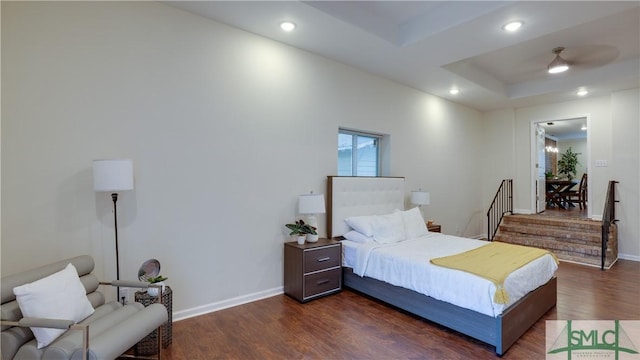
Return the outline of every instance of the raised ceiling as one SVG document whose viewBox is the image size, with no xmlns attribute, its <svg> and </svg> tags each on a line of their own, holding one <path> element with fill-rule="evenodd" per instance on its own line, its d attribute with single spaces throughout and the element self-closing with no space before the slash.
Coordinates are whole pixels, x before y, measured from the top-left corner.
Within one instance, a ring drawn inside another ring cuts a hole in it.
<svg viewBox="0 0 640 360">
<path fill-rule="evenodd" d="M 341 62 L 423 91 L 484 111 L 509 107 L 518 107 L 575 99 L 578 88 L 586 88 L 592 96 L 608 95 L 613 91 L 640 87 L 640 2 L 636 1 L 313 1 L 306 2 L 289 1 L 173 1 L 166 4 Z M 566 47 L 562 55 L 573 67 L 565 73 L 550 76 L 545 69 L 555 56 L 551 50 L 558 46 Z M 524 20 L 524 26 L 517 33 L 507 33 L 501 28 L 508 20 Z M 278 26 L 283 19 L 297 23 L 297 29 L 290 33 L 283 33 Z M 459 87 L 460 93 L 455 96 L 448 94 L 451 87 Z"/>
</svg>

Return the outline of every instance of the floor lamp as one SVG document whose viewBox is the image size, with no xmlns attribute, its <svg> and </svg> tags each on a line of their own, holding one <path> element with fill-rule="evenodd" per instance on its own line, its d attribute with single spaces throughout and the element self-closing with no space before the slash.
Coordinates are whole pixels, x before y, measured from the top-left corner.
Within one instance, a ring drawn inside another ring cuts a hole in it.
<svg viewBox="0 0 640 360">
<path fill-rule="evenodd" d="M 119 191 L 126 191 L 134 189 L 133 172 L 133 161 L 129 159 L 107 159 L 105 160 L 93 160 L 93 167 L 94 189 L 97 192 L 112 192 L 111 196 L 113 201 L 114 225 L 116 265 L 116 279 L 120 281 L 119 272 L 120 274 L 119 263 L 118 238 L 117 213 L 117 209 L 116 205 Z M 120 290 L 118 286 L 116 298 L 118 302 L 120 299 Z"/>
</svg>

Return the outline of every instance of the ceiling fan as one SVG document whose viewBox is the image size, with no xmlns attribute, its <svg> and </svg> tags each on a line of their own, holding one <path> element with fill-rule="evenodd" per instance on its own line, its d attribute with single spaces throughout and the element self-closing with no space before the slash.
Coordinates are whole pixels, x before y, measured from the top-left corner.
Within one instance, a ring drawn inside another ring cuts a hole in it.
<svg viewBox="0 0 640 360">
<path fill-rule="evenodd" d="M 552 51 L 555 57 L 547 68 L 549 73 L 554 74 L 560 73 L 568 70 L 571 68 L 592 68 L 606 65 L 616 59 L 619 55 L 619 50 L 613 46 L 605 45 L 588 45 L 590 46 L 573 47 L 566 49 L 563 47 L 555 47 Z"/>
</svg>

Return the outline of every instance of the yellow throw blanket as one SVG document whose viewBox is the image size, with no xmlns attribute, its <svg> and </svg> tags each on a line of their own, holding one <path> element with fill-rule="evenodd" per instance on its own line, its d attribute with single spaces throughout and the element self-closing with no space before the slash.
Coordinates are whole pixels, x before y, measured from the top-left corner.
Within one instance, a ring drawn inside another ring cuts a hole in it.
<svg viewBox="0 0 640 360">
<path fill-rule="evenodd" d="M 552 255 L 557 263 L 557 258 L 551 252 L 542 249 L 498 242 L 493 242 L 487 245 L 455 255 L 432 259 L 430 262 L 436 265 L 468 272 L 485 278 L 493 282 L 497 288 L 494 298 L 494 302 L 498 304 L 506 304 L 510 301 L 508 295 L 504 287 L 504 281 L 509 274 L 530 262 L 547 254 Z"/>
</svg>

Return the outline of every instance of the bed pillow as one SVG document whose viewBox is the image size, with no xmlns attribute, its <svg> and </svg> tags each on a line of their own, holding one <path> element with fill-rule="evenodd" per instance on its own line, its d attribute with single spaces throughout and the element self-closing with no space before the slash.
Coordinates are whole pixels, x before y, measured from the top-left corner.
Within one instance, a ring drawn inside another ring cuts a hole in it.
<svg viewBox="0 0 640 360">
<path fill-rule="evenodd" d="M 63 270 L 31 283 L 15 287 L 13 291 L 15 295 L 23 317 L 33 317 L 72 320 L 79 322 L 92 314 L 94 310 L 86 295 L 86 291 L 79 278 L 76 268 L 70 263 Z M 67 330 L 35 327 L 31 329 L 37 341 L 37 348 L 40 349 L 48 345 Z"/>
<path fill-rule="evenodd" d="M 402 214 L 397 212 L 392 214 L 377 216 L 373 226 L 373 237 L 376 242 L 381 243 L 393 243 L 405 240 L 406 239 L 404 223 Z"/>
<path fill-rule="evenodd" d="M 360 243 L 365 243 L 369 242 L 374 241 L 373 237 L 367 236 L 361 233 L 354 230 L 351 230 L 343 235 L 344 238 L 348 240 Z"/>
<path fill-rule="evenodd" d="M 373 215 L 369 216 L 357 216 L 346 218 L 344 221 L 354 230 L 368 237 L 373 236 L 373 226 L 377 219 L 377 215 Z"/>
<path fill-rule="evenodd" d="M 401 211 L 404 223 L 406 235 L 407 239 L 411 239 L 423 236 L 428 234 L 428 229 L 419 208 L 416 207 L 406 211 Z"/>
</svg>

